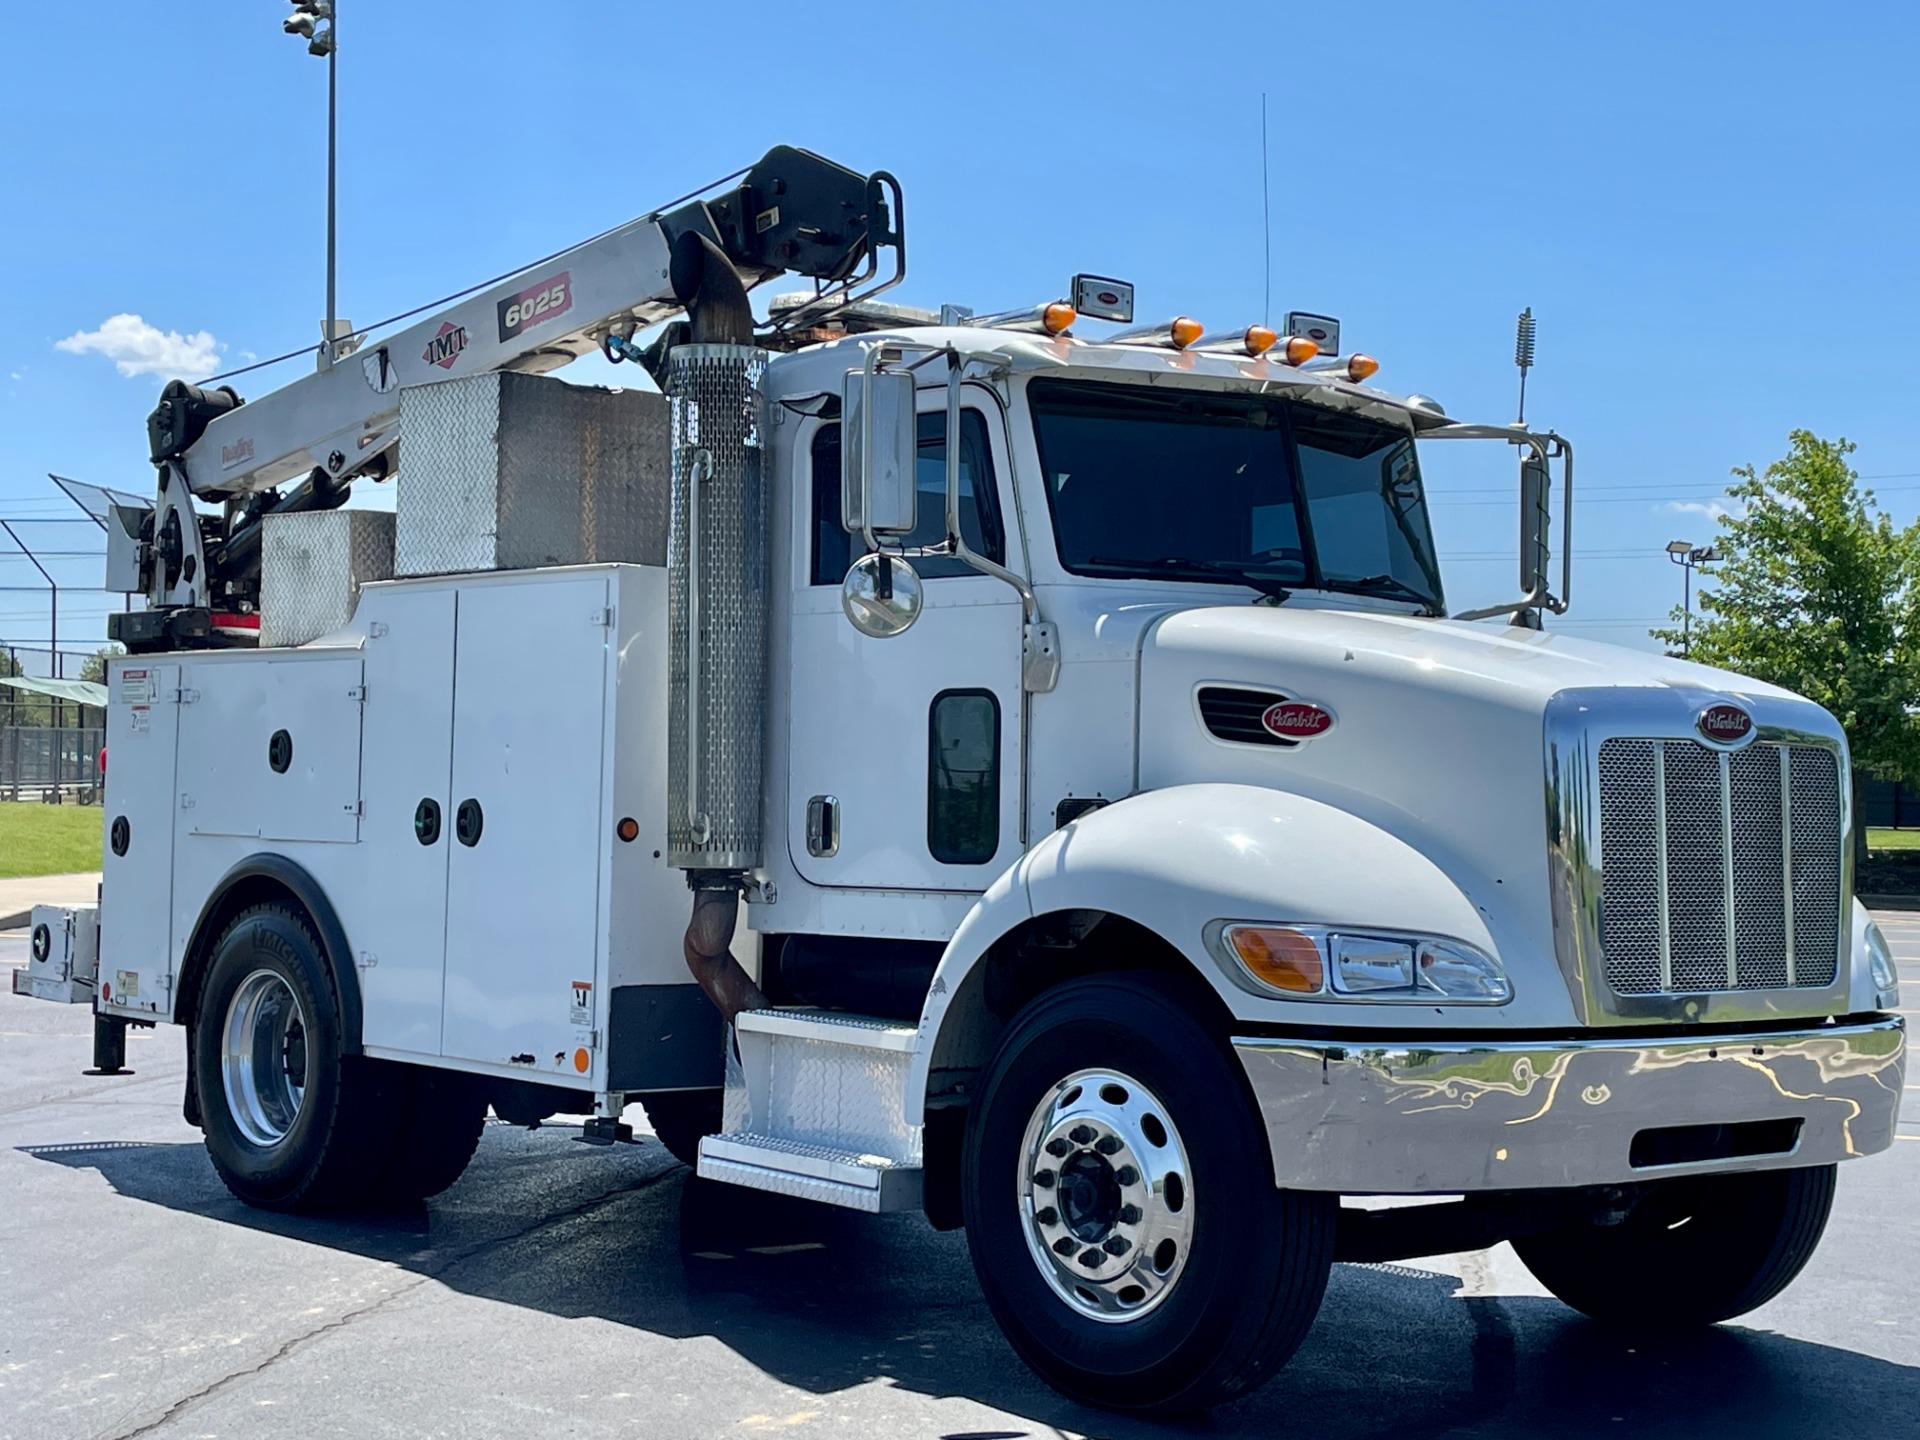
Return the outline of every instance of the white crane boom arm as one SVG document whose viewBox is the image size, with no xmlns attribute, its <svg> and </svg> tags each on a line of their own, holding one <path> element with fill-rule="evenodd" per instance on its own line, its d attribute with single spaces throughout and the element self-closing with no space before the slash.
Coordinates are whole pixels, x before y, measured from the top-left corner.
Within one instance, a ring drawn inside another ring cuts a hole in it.
<svg viewBox="0 0 1920 1440">
<path fill-rule="evenodd" d="M 471 296 L 351 355 L 214 419 L 178 462 L 196 496 L 235 496 L 304 478 L 318 468 L 336 476 L 360 469 L 396 439 L 399 388 L 501 369 L 540 372 L 560 367 L 593 348 L 609 330 L 625 334 L 680 313 L 668 277 L 669 241 L 660 217 L 637 219 Z"/>
</svg>

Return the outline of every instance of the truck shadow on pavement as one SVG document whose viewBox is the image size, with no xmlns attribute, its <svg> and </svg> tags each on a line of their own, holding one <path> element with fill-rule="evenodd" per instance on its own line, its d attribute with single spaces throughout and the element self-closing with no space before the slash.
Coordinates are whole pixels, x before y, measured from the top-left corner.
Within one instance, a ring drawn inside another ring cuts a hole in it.
<svg viewBox="0 0 1920 1440">
<path fill-rule="evenodd" d="M 564 1318 L 596 1318 L 671 1339 L 710 1335 L 777 1380 L 825 1396 L 880 1378 L 924 1395 L 966 1397 L 1025 1418 L 1036 1437 L 1055 1427 L 1096 1436 L 1205 1435 L 1426 1436 L 1685 1437 L 1736 1432 L 1748 1437 L 1883 1433 L 1891 1420 L 1920 1412 L 1920 1369 L 1735 1326 L 1660 1341 L 1619 1337 L 1547 1299 L 1457 1299 L 1457 1280 L 1404 1266 L 1337 1266 L 1316 1328 L 1287 1369 L 1254 1395 L 1177 1426 L 1131 1420 L 1070 1405 L 1029 1375 L 999 1333 L 978 1290 L 962 1235 L 934 1233 L 919 1217 L 870 1217 L 704 1185 L 652 1144 L 605 1149 L 573 1144 L 559 1128 L 531 1133 L 491 1123 L 472 1167 L 456 1186 L 424 1207 L 335 1220 L 252 1211 L 230 1197 L 197 1144 L 33 1146 L 27 1154 L 100 1174 L 120 1195 L 274 1236 L 395 1264 L 464 1293 Z"/>
</svg>

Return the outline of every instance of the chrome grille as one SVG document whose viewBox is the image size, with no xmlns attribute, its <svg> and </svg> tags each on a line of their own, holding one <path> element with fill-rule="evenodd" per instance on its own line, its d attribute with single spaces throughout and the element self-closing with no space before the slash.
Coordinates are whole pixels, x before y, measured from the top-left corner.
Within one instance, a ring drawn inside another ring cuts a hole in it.
<svg viewBox="0 0 1920 1440">
<path fill-rule="evenodd" d="M 1786 987 L 1825 987 L 1835 981 L 1839 946 L 1841 807 L 1837 756 L 1824 747 L 1756 743 L 1728 753 L 1688 740 L 1611 738 L 1599 750 L 1601 904 L 1600 935 L 1606 981 L 1619 994 L 1688 993 Z"/>
</svg>

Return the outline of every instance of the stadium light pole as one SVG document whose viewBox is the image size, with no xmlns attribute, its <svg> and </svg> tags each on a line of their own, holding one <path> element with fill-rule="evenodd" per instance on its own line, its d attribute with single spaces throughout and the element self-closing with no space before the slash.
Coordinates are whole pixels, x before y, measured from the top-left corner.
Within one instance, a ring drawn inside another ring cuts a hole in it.
<svg viewBox="0 0 1920 1440">
<path fill-rule="evenodd" d="M 284 32 L 306 39 L 309 54 L 325 58 L 328 68 L 326 313 L 323 344 L 320 352 L 322 369 L 333 366 L 339 337 L 336 332 L 336 132 L 337 110 L 336 68 L 336 0 L 293 0 L 294 12 L 283 24 Z"/>
<path fill-rule="evenodd" d="M 1671 561 L 1683 567 L 1685 575 L 1683 593 L 1683 656 L 1690 656 L 1691 583 L 1694 569 L 1718 561 L 1723 557 L 1713 546 L 1695 547 L 1687 540 L 1674 540 L 1665 547 Z"/>
</svg>

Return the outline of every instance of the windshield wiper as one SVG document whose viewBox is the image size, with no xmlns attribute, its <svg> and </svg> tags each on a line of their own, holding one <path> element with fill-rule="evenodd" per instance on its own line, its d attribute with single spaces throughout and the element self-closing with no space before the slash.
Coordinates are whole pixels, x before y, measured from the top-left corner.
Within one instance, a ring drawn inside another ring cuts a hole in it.
<svg viewBox="0 0 1920 1440">
<path fill-rule="evenodd" d="M 1105 556 L 1089 556 L 1086 563 L 1106 568 L 1159 573 L 1174 577 L 1183 572 L 1196 579 L 1222 579 L 1256 589 L 1276 603 L 1283 603 L 1293 592 L 1274 577 L 1254 574 L 1247 568 L 1227 562 L 1177 556 L 1170 557 L 1128 558 Z"/>
<path fill-rule="evenodd" d="M 1353 579 L 1340 579 L 1327 582 L 1330 589 L 1351 591 L 1407 600 L 1419 604 L 1424 614 L 1438 614 L 1432 598 L 1391 575 L 1377 574 Z"/>
</svg>

